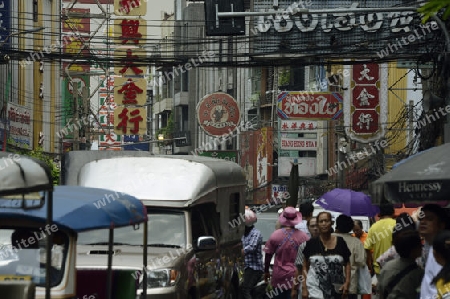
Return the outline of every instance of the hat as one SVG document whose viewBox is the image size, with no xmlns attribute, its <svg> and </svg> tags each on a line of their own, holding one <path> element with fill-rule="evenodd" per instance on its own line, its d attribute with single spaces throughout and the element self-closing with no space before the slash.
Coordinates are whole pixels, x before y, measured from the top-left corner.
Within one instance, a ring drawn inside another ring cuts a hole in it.
<svg viewBox="0 0 450 299">
<path fill-rule="evenodd" d="M 294 208 L 292 207 L 286 207 L 281 214 L 279 218 L 280 225 L 282 226 L 293 227 L 302 221 L 302 218 L 301 213 Z"/>
<path fill-rule="evenodd" d="M 257 217 L 255 213 L 250 209 L 245 209 L 245 225 L 249 227 L 253 225 L 253 224 L 257 222 Z"/>
</svg>

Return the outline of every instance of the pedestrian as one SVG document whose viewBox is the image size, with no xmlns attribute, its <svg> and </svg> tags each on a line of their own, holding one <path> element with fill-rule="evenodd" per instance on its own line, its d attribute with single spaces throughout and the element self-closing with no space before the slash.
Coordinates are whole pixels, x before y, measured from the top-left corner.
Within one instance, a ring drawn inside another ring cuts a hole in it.
<svg viewBox="0 0 450 299">
<path fill-rule="evenodd" d="M 295 284 L 298 288 L 298 282 L 295 276 L 296 269 L 294 264 L 298 249 L 301 244 L 309 240 L 309 238 L 303 231 L 295 229 L 295 226 L 302 221 L 302 216 L 294 207 L 286 207 L 280 215 L 279 220 L 281 227 L 272 233 L 265 245 L 265 281 L 270 283 L 273 289 L 272 292 L 273 297 L 278 299 L 291 298 L 291 291 Z M 270 261 L 275 253 L 272 275 L 269 273 Z"/>
<path fill-rule="evenodd" d="M 263 240 L 261 232 L 253 226 L 257 221 L 257 215 L 250 209 L 245 209 L 245 228 L 244 235 L 241 239 L 242 243 L 242 252 L 244 256 L 244 273 L 242 287 L 242 293 L 243 299 L 251 299 L 252 297 L 251 293 L 256 284 L 260 281 L 263 275 L 262 245 Z"/>
<path fill-rule="evenodd" d="M 395 210 L 393 205 L 389 203 L 380 205 L 379 220 L 370 227 L 367 238 L 364 244 L 364 248 L 366 249 L 367 259 L 367 265 L 372 275 L 376 274 L 376 280 L 379 281 L 380 267 L 376 261 L 378 257 L 391 247 L 392 243 L 392 237 L 393 229 L 396 223 L 394 217 Z"/>
<path fill-rule="evenodd" d="M 421 210 L 422 213 L 420 218 L 419 231 L 420 235 L 424 238 L 425 242 L 423 249 L 422 259 L 425 266 L 425 273 L 421 285 L 421 293 L 420 291 L 421 298 L 434 298 L 437 294 L 436 285 L 431 282 L 437 275 L 441 271 L 442 267 L 435 259 L 433 254 L 433 245 L 434 239 L 438 233 L 442 231 L 446 228 L 447 214 L 443 208 L 436 204 L 425 204 Z"/>
<path fill-rule="evenodd" d="M 402 213 L 395 218 L 396 224 L 393 230 L 392 245 L 389 249 L 385 252 L 376 260 L 380 266 L 381 270 L 385 264 L 392 259 L 398 258 L 401 256 L 397 252 L 395 246 L 395 241 L 394 239 L 400 235 L 400 233 L 411 230 L 417 231 L 416 224 L 413 218 L 407 213 Z"/>
<path fill-rule="evenodd" d="M 450 230 L 445 230 L 438 233 L 435 238 L 433 242 L 433 254 L 435 259 L 442 267 L 439 273 L 433 278 L 432 283 L 436 286 L 437 292 L 437 299 L 445 299 L 450 298 Z"/>
<path fill-rule="evenodd" d="M 325 299 L 347 298 L 349 288 L 351 279 L 351 272 L 350 259 L 351 253 L 343 238 L 332 234 L 332 215 L 328 212 L 320 212 L 317 216 L 319 231 L 319 237 L 310 239 L 307 243 L 303 251 L 304 259 L 302 272 L 307 273 L 306 278 L 302 282 L 302 298 L 320 299 L 327 298 Z"/>
<path fill-rule="evenodd" d="M 377 286 L 379 299 L 413 299 L 418 297 L 420 287 L 424 272 L 416 263 L 416 259 L 421 256 L 422 250 L 422 245 L 419 233 L 415 230 L 404 230 L 394 236 L 393 240 L 395 249 L 399 256 L 399 257 L 391 260 L 386 263 L 381 270 Z"/>
<path fill-rule="evenodd" d="M 351 236 L 350 232 L 354 226 L 354 222 L 352 217 L 342 214 L 337 217 L 336 222 L 336 228 L 335 235 L 343 238 L 347 245 L 351 253 L 350 258 L 351 274 L 351 278 L 348 299 L 357 299 L 358 289 L 358 269 L 366 267 L 366 253 L 363 244 L 357 239 Z M 367 281 L 367 284 L 371 285 L 371 281 Z"/>
<path fill-rule="evenodd" d="M 319 231 L 317 223 L 317 217 L 311 217 L 307 222 L 307 226 L 310 234 L 311 236 L 311 238 L 320 236 L 319 235 Z"/>
<path fill-rule="evenodd" d="M 364 245 L 364 243 L 367 238 L 368 233 L 363 230 L 363 225 L 361 220 L 354 220 L 354 223 L 353 232 L 352 236 L 357 237 Z"/>
<path fill-rule="evenodd" d="M 299 210 L 302 216 L 302 221 L 294 227 L 300 230 L 301 230 L 307 234 L 310 239 L 312 237 L 311 236 L 307 223 L 313 216 L 314 207 L 312 201 L 308 201 L 301 204 L 300 205 Z"/>
</svg>

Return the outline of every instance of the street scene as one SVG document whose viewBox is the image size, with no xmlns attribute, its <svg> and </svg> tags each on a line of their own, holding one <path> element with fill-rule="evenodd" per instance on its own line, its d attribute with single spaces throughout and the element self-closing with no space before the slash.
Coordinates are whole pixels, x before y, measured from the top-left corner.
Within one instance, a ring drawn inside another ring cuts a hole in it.
<svg viewBox="0 0 450 299">
<path fill-rule="evenodd" d="M 243 0 L 69 0 L 23 1 L 3 0 L 0 4 L 0 299 L 182 299 L 450 299 L 450 2 L 446 0 L 333 1 Z"/>
</svg>

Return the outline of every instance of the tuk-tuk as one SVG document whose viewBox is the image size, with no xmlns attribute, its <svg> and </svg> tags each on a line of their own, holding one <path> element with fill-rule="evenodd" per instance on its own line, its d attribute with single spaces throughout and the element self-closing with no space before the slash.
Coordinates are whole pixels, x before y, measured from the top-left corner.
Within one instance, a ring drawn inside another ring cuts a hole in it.
<svg viewBox="0 0 450 299">
<path fill-rule="evenodd" d="M 53 186 L 51 175 L 46 165 L 35 159 L 2 152 L 0 158 L 0 297 L 4 299 L 35 298 L 74 298 L 93 299 L 104 298 L 111 299 L 116 292 L 117 278 L 113 275 L 112 264 L 113 255 L 114 229 L 126 226 L 134 226 L 137 230 L 142 222 L 143 244 L 147 244 L 147 211 L 141 201 L 132 196 L 105 189 L 70 186 Z M 109 232 L 108 240 L 108 268 L 104 271 L 106 279 L 103 294 L 80 294 L 77 285 L 76 261 L 77 233 L 86 231 L 106 228 Z M 96 203 L 109 194 L 115 194 L 116 200 L 98 209 Z M 128 294 L 122 293 L 121 298 L 135 298 L 135 289 L 130 288 Z M 146 254 L 143 255 L 143 266 L 147 265 Z M 147 279 L 144 270 L 143 281 Z M 130 273 L 129 281 L 134 279 Z"/>
</svg>

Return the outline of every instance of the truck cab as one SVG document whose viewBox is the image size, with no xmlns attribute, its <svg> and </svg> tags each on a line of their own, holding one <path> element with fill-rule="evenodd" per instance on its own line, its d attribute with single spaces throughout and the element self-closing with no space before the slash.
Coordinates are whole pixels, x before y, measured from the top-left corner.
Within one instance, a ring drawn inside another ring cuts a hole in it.
<svg viewBox="0 0 450 299">
<path fill-rule="evenodd" d="M 148 263 L 144 270 L 141 263 L 143 251 L 139 232 L 130 227 L 115 230 L 115 239 L 113 261 L 113 267 L 116 272 L 133 270 L 137 297 L 146 288 L 148 298 L 228 298 L 237 298 L 243 264 L 240 243 L 244 230 L 244 223 L 243 219 L 246 181 L 242 168 L 236 163 L 207 157 L 189 156 L 155 156 L 138 152 L 70 152 L 65 156 L 64 184 L 107 189 L 127 193 L 141 200 L 146 207 L 148 214 L 147 251 Z M 99 230 L 79 234 L 77 264 L 78 280 L 94 281 L 100 277 L 93 271 L 106 266 L 105 231 Z M 98 203 L 97 208 L 101 209 L 116 199 L 114 194 L 108 194 Z M 147 273 L 147 287 L 142 284 L 142 271 Z M 83 293 L 91 293 L 96 290 L 80 290 Z"/>
</svg>

